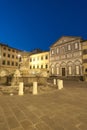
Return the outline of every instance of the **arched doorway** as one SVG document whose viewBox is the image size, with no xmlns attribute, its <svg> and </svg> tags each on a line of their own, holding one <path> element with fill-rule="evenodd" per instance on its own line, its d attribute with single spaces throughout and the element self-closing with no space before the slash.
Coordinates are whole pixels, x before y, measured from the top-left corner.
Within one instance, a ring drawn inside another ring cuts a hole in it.
<svg viewBox="0 0 87 130">
<path fill-rule="evenodd" d="M 66 76 L 66 70 L 63 66 L 62 71 L 62 76 Z"/>
<path fill-rule="evenodd" d="M 61 64 L 61 76 L 66 76 L 67 75 L 66 68 L 66 64 L 67 63 L 63 62 Z"/>
</svg>

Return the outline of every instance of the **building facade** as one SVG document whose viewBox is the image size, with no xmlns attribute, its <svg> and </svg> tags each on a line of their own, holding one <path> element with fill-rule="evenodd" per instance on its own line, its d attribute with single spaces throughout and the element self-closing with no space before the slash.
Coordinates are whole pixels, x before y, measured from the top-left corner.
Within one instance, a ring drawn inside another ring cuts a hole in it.
<svg viewBox="0 0 87 130">
<path fill-rule="evenodd" d="M 31 54 L 29 57 L 29 74 L 35 74 L 33 75 L 40 74 L 42 76 L 47 76 L 49 72 L 49 51 L 45 51 L 43 52 L 38 53 L 34 54 Z"/>
<path fill-rule="evenodd" d="M 50 47 L 50 68 L 49 66 L 50 70 L 50 76 L 69 77 L 78 77 L 83 76 L 82 63 L 82 41 L 83 41 L 81 37 L 75 37 L 67 36 L 63 36 Z"/>
<path fill-rule="evenodd" d="M 83 58 L 83 70 L 84 80 L 87 81 L 87 41 L 84 41 L 82 44 L 83 55 L 82 60 Z"/>
<path fill-rule="evenodd" d="M 14 72 L 16 68 L 17 69 L 19 66 L 19 62 L 20 64 L 21 59 L 20 55 L 21 51 L 17 49 L 11 47 L 5 44 L 0 43 L 0 76 L 3 76 L 8 75 Z"/>
<path fill-rule="evenodd" d="M 84 41 L 81 37 L 63 36 L 50 46 L 50 51 L 43 51 L 39 49 L 34 50 L 30 52 L 25 52 L 11 47 L 5 44 L 0 43 L 0 76 L 2 75 L 4 76 L 12 74 L 16 69 L 20 69 L 21 74 L 26 76 L 37 75 L 43 76 L 45 77 L 50 76 L 54 76 L 64 78 L 73 78 L 71 77 L 77 78 L 75 77 L 80 78 L 84 76 L 85 79 L 87 79 L 87 41 Z"/>
</svg>

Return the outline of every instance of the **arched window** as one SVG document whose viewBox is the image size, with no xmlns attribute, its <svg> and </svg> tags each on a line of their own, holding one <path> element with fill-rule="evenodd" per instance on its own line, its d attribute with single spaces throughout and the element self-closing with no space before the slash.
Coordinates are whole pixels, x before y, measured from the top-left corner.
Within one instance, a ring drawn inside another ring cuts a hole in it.
<svg viewBox="0 0 87 130">
<path fill-rule="evenodd" d="M 75 49 L 78 49 L 78 43 L 75 43 Z"/>
<path fill-rule="evenodd" d="M 80 72 L 79 67 L 77 64 L 76 69 L 76 73 L 78 76 Z"/>
<path fill-rule="evenodd" d="M 69 43 L 68 48 L 68 50 L 71 50 L 71 45 Z"/>
<path fill-rule="evenodd" d="M 59 48 L 56 48 L 56 52 L 58 55 L 59 51 Z"/>
<path fill-rule="evenodd" d="M 52 74 L 54 74 L 54 70 L 53 66 L 51 70 Z"/>
<path fill-rule="evenodd" d="M 59 73 L 59 67 L 57 67 L 57 76 Z"/>
<path fill-rule="evenodd" d="M 48 65 L 46 63 L 45 68 L 48 68 Z"/>
<path fill-rule="evenodd" d="M 70 65 L 68 69 L 69 69 L 69 75 L 73 74 L 72 73 L 72 67 Z"/>
</svg>

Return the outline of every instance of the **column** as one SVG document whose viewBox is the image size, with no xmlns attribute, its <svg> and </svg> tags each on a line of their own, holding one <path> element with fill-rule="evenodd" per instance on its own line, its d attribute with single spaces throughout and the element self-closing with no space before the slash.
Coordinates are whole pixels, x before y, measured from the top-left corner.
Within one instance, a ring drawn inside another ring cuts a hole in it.
<svg viewBox="0 0 87 130">
<path fill-rule="evenodd" d="M 58 88 L 60 91 L 63 87 L 63 80 L 58 79 L 57 82 Z"/>
<path fill-rule="evenodd" d="M 19 90 L 18 95 L 23 95 L 24 94 L 23 89 L 23 82 L 20 82 L 19 85 Z"/>
<path fill-rule="evenodd" d="M 38 91 L 37 93 L 37 82 L 33 82 L 33 95 L 37 95 Z"/>
<path fill-rule="evenodd" d="M 56 79 L 53 79 L 53 84 L 56 85 Z"/>
</svg>

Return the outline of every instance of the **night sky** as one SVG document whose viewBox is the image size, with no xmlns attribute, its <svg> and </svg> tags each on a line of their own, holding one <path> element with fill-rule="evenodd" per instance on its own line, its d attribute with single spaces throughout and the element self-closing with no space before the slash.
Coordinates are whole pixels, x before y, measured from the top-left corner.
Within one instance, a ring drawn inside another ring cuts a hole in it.
<svg viewBox="0 0 87 130">
<path fill-rule="evenodd" d="M 49 50 L 49 47 L 58 39 L 62 36 L 80 36 L 84 39 L 87 39 L 87 0 L 0 0 L 0 42 L 7 44 L 12 47 L 26 51 L 30 51 L 34 49 L 39 48 L 43 50 Z"/>
</svg>

